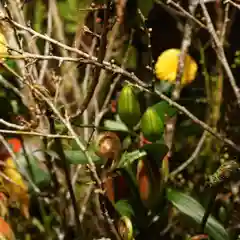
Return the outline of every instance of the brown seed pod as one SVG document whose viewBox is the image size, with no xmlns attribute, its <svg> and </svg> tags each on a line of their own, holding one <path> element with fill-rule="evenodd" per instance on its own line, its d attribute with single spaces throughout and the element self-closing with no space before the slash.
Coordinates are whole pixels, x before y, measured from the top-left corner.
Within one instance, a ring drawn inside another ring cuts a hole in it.
<svg viewBox="0 0 240 240">
<path fill-rule="evenodd" d="M 104 179 L 103 184 L 104 188 L 106 192 L 106 194 L 108 198 L 111 202 L 114 202 L 115 200 L 115 196 L 114 185 L 113 178 L 110 176 L 108 176 Z"/>
<path fill-rule="evenodd" d="M 159 198 L 159 188 L 160 178 L 159 180 L 160 175 L 153 169 L 149 160 L 139 160 L 137 166 L 137 171 L 136 175 L 140 197 L 145 207 L 150 208 L 154 207 L 157 203 Z"/>
<path fill-rule="evenodd" d="M 123 240 L 133 240 L 133 229 L 131 220 L 128 217 L 124 216 L 122 217 L 121 218 L 118 223 L 118 231 Z"/>
<path fill-rule="evenodd" d="M 106 159 L 106 161 L 110 160 L 112 162 L 113 160 L 117 160 L 121 151 L 121 143 L 119 138 L 115 133 L 111 132 L 104 132 L 100 134 L 99 134 L 96 140 L 96 145 L 97 149 L 96 154 L 101 157 L 105 159 Z"/>
<path fill-rule="evenodd" d="M 127 183 L 123 176 L 118 174 L 113 173 L 109 173 L 103 180 L 104 190 L 105 188 L 106 195 L 111 202 L 113 202 L 117 201 L 121 199 L 127 198 L 129 195 L 130 190 L 128 185 L 127 184 Z"/>
<path fill-rule="evenodd" d="M 147 201 L 149 197 L 150 193 L 150 182 L 149 175 L 147 169 L 143 160 L 139 160 L 137 167 L 137 180 L 139 189 L 139 193 L 142 200 L 143 201 Z"/>
</svg>

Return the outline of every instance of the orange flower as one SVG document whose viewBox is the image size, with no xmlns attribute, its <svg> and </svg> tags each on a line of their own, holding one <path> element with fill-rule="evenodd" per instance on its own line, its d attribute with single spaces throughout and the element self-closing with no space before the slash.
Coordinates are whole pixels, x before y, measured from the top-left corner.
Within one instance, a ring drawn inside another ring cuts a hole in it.
<svg viewBox="0 0 240 240">
<path fill-rule="evenodd" d="M 21 148 L 22 150 L 22 145 L 20 140 L 16 138 L 11 138 L 6 141 L 12 146 L 12 148 L 13 152 L 16 153 L 20 152 Z"/>
<path fill-rule="evenodd" d="M 14 240 L 15 238 L 14 234 L 10 226 L 4 219 L 0 217 L 0 237 L 4 237 L 2 238 L 9 240 Z"/>
</svg>

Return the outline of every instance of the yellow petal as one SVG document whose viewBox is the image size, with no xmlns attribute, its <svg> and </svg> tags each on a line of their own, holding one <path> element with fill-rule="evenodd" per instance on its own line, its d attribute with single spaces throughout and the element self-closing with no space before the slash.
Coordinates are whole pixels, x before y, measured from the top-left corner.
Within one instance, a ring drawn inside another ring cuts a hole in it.
<svg viewBox="0 0 240 240">
<path fill-rule="evenodd" d="M 12 158 L 8 158 L 5 163 L 6 163 L 5 167 L 3 171 L 3 173 L 12 181 L 6 180 L 8 179 L 3 179 L 4 182 L 4 186 L 7 191 L 9 195 L 10 202 L 16 202 L 20 204 L 21 205 L 20 209 L 25 217 L 28 218 L 29 216 L 28 207 L 29 209 L 29 201 L 28 188 L 21 175 L 18 171 L 14 162 Z"/>
<path fill-rule="evenodd" d="M 159 80 L 164 80 L 168 81 L 172 83 L 175 83 L 175 79 L 176 79 L 179 57 L 181 50 L 179 49 L 169 49 L 165 51 L 159 56 L 157 61 L 155 65 L 155 69 L 156 75 Z M 191 56 L 187 55 L 185 58 L 185 61 L 183 75 L 181 80 L 181 84 L 185 85 L 191 83 L 195 78 L 197 71 L 198 67 L 195 61 Z"/>
<path fill-rule="evenodd" d="M 8 200 L 4 193 L 0 192 L 0 217 L 4 217 L 8 215 L 9 214 L 8 209 Z"/>
</svg>

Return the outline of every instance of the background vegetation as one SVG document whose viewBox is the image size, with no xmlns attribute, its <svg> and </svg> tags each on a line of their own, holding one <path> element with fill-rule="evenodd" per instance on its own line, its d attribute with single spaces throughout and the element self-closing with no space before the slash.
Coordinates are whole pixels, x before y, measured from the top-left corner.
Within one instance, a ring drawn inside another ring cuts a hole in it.
<svg viewBox="0 0 240 240">
<path fill-rule="evenodd" d="M 2 143 L 0 149 L 0 235 L 6 239 L 137 239 L 199 239 L 228 240 L 238 239 L 239 229 L 239 170 L 238 159 L 240 148 L 239 106 L 240 102 L 239 80 L 240 46 L 240 4 L 231 0 L 222 1 L 200 0 L 181 1 L 139 0 L 47 0 L 6 0 L 0 2 L 0 137 Z"/>
</svg>

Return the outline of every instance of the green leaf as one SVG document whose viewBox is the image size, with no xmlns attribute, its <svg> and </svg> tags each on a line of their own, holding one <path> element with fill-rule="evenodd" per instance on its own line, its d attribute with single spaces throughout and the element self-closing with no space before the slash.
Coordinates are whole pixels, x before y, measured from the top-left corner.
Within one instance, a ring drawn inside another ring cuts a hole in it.
<svg viewBox="0 0 240 240">
<path fill-rule="evenodd" d="M 78 25 L 83 26 L 86 17 L 89 12 L 89 10 L 88 10 L 92 2 L 92 0 L 82 0 L 80 1 L 76 0 L 73 0 L 69 1 L 62 1 L 58 3 L 58 6 L 61 17 L 65 20 L 66 26 L 66 31 L 69 33 L 75 33 L 75 31 Z"/>
<path fill-rule="evenodd" d="M 161 164 L 162 160 L 168 152 L 169 150 L 167 146 L 162 142 L 164 141 L 157 141 L 156 143 L 146 144 L 141 148 L 141 149 L 145 150 L 150 158 L 154 159 L 158 166 L 161 167 Z"/>
<path fill-rule="evenodd" d="M 104 123 L 105 128 L 109 129 L 107 130 L 115 131 L 128 132 L 128 128 L 124 123 L 116 121 L 110 120 L 105 120 Z"/>
<path fill-rule="evenodd" d="M 183 213 L 195 220 L 200 225 L 205 212 L 205 210 L 201 204 L 199 203 L 194 199 L 188 195 L 177 191 L 172 189 L 168 189 L 167 192 L 167 197 L 178 210 Z M 218 240 L 229 240 L 229 238 L 228 234 L 224 228 L 213 216 L 209 216 L 205 227 L 206 231 L 213 239 Z"/>
<path fill-rule="evenodd" d="M 130 136 L 128 136 L 125 138 L 124 139 L 122 143 L 122 149 L 126 150 L 127 149 L 129 148 L 132 143 L 132 140 Z"/>
<path fill-rule="evenodd" d="M 168 102 L 164 101 L 160 101 L 160 102 L 156 104 L 153 106 L 152 107 L 157 113 L 159 117 L 160 117 L 163 122 L 164 122 L 165 118 L 165 116 L 172 117 L 177 113 L 177 111 L 174 107 L 170 106 L 170 104 Z"/>
<path fill-rule="evenodd" d="M 116 202 L 114 206 L 115 206 L 115 208 L 120 215 L 122 216 L 126 216 L 130 218 L 132 216 L 134 216 L 134 212 L 132 207 L 128 202 L 127 200 L 120 200 Z"/>
<path fill-rule="evenodd" d="M 132 164 L 135 161 L 147 155 L 147 153 L 143 150 L 136 150 L 132 152 L 127 152 L 123 153 L 118 165 L 118 168 L 125 167 Z"/>
<path fill-rule="evenodd" d="M 50 182 L 51 180 L 50 174 L 39 167 L 38 167 L 36 158 L 35 161 L 32 161 L 31 159 L 31 171 L 33 175 L 33 179 L 34 183 L 38 186 L 44 185 Z"/>
<path fill-rule="evenodd" d="M 64 152 L 69 162 L 69 164 L 88 164 L 89 162 L 87 158 L 85 153 L 83 151 L 79 150 L 68 150 Z M 94 163 L 98 163 L 100 164 L 102 163 L 102 159 L 95 154 L 94 152 L 90 151 L 88 151 L 88 152 Z"/>
<path fill-rule="evenodd" d="M 17 162 L 20 169 L 25 169 L 30 177 L 31 177 L 34 183 L 35 184 L 39 187 L 43 186 L 44 185 L 48 185 L 51 180 L 50 174 L 46 171 L 39 167 L 39 163 L 37 158 L 36 157 L 32 155 L 28 155 L 28 160 L 30 161 L 27 161 L 27 158 L 22 154 L 20 154 L 17 158 Z M 31 188 L 31 184 L 29 187 Z"/>
</svg>

